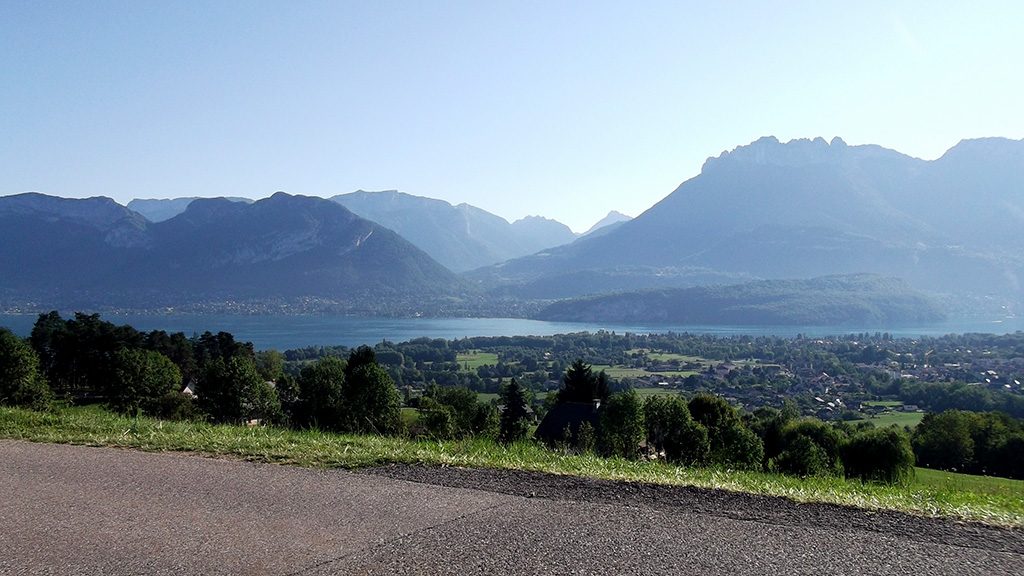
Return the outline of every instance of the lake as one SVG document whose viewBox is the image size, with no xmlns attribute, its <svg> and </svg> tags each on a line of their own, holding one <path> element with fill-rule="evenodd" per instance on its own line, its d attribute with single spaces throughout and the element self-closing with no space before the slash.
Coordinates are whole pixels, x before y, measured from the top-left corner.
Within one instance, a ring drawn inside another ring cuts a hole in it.
<svg viewBox="0 0 1024 576">
<path fill-rule="evenodd" d="M 554 322 L 507 318 L 368 318 L 337 316 L 254 316 L 218 314 L 214 315 L 106 314 L 103 319 L 119 324 L 127 324 L 144 331 L 157 329 L 191 335 L 195 333 L 224 331 L 232 333 L 237 339 L 253 342 L 257 349 L 275 348 L 282 350 L 318 345 L 341 345 L 352 347 L 364 344 L 372 345 L 385 340 L 400 342 L 422 337 L 452 339 L 476 336 L 549 335 L 584 331 L 595 332 L 599 330 L 640 333 L 685 332 L 726 336 L 740 335 L 817 336 L 867 332 L 888 332 L 898 337 L 934 336 L 952 333 L 976 332 L 1001 334 L 1024 330 L 1024 318 L 1014 318 L 987 321 L 975 319 L 914 327 L 733 326 L 626 325 L 609 323 L 588 323 Z M 0 324 L 23 336 L 29 334 L 38 315 L 32 314 L 0 314 Z"/>
</svg>

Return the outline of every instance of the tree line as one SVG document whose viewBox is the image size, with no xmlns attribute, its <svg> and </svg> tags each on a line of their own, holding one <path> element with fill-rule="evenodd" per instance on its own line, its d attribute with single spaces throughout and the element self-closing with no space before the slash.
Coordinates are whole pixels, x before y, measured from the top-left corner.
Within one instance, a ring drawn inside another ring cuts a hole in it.
<svg viewBox="0 0 1024 576">
<path fill-rule="evenodd" d="M 320 349 L 302 360 L 301 369 L 285 370 L 287 353 L 260 351 L 224 332 L 193 335 L 142 332 L 81 313 L 66 319 L 54 312 L 40 316 L 27 340 L 0 328 L 0 404 L 44 409 L 55 397 L 81 403 L 100 402 L 124 414 L 230 423 L 248 422 L 350 433 L 399 434 L 436 438 L 488 437 L 511 443 L 527 437 L 533 419 L 531 391 L 514 378 L 502 388 L 498 403 L 480 402 L 473 390 L 429 384 L 421 396 L 403 398 L 381 357 L 380 348 Z M 561 373 L 560 388 L 550 396 L 550 406 L 592 405 L 589 416 L 570 422 L 544 440 L 553 448 L 626 458 L 659 457 L 677 464 L 769 471 L 802 476 L 839 476 L 891 483 L 905 482 L 912 473 L 914 462 L 937 468 L 1024 478 L 1017 456 L 1024 445 L 1024 424 L 1004 414 L 950 411 L 927 415 L 912 437 L 904 430 L 804 419 L 790 402 L 781 408 L 764 407 L 745 413 L 712 394 L 653 396 L 643 399 L 578 358 Z M 440 355 L 433 343 L 417 342 L 421 357 L 452 359 L 457 343 Z M 417 419 L 403 419 L 402 405 L 416 409 Z"/>
<path fill-rule="evenodd" d="M 569 422 L 561 435 L 547 440 L 552 447 L 626 458 L 637 458 L 656 455 L 672 463 L 691 466 L 713 466 L 805 476 L 838 476 L 885 483 L 904 483 L 912 477 L 915 459 L 907 432 L 895 428 L 875 429 L 868 424 L 857 428 L 845 423 L 831 424 L 811 418 L 801 418 L 792 403 L 780 409 L 766 407 L 744 414 L 721 397 L 699 393 L 688 400 L 678 395 L 655 395 L 642 400 L 634 389 L 610 394 L 607 377 L 578 360 L 566 372 L 556 405 L 599 401 L 601 407 L 593 421 Z"/>
</svg>

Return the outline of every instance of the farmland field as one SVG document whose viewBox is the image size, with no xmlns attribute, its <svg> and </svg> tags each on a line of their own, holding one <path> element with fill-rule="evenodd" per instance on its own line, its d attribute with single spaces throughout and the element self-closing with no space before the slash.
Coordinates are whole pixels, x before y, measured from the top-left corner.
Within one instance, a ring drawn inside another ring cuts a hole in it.
<svg viewBox="0 0 1024 576">
<path fill-rule="evenodd" d="M 498 360 L 497 354 L 473 350 L 466 352 L 457 354 L 456 358 L 458 363 L 463 369 L 474 370 L 484 365 L 493 365 L 497 364 Z"/>
<path fill-rule="evenodd" d="M 916 427 L 920 423 L 924 416 L 924 412 L 888 412 L 873 416 L 865 416 L 858 420 L 868 421 L 875 425 L 876 428 L 881 428 L 888 427 L 895 424 L 900 427 L 908 426 L 912 428 Z"/>
<path fill-rule="evenodd" d="M 657 387 L 649 387 L 645 388 L 638 388 L 634 389 L 641 398 L 646 398 L 650 396 L 675 396 L 680 394 L 680 390 Z"/>
<path fill-rule="evenodd" d="M 904 402 L 897 400 L 890 400 L 888 401 L 865 401 L 861 403 L 865 406 L 881 407 L 892 408 L 902 406 Z"/>
</svg>

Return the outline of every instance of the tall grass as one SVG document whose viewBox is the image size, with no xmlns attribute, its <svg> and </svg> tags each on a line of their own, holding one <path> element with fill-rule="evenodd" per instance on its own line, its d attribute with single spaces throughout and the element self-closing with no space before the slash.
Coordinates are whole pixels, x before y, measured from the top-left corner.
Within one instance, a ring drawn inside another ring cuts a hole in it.
<svg viewBox="0 0 1024 576">
<path fill-rule="evenodd" d="M 432 441 L 364 435 L 340 435 L 323 432 L 162 421 L 148 418 L 127 418 L 95 408 L 60 408 L 48 413 L 0 407 L 0 438 L 45 442 L 125 447 L 151 451 L 184 451 L 253 461 L 315 467 L 357 468 L 393 463 L 399 463 L 524 470 L 595 478 L 714 488 L 789 498 L 796 501 L 842 504 L 871 509 L 897 510 L 927 516 L 942 516 L 1024 528 L 1024 494 L 986 490 L 968 483 L 913 483 L 907 486 L 885 486 L 833 478 L 797 478 L 772 474 L 701 468 L 682 468 L 658 462 L 606 459 L 591 455 L 568 455 L 546 449 L 530 441 L 505 446 L 480 438 L 452 441 Z"/>
</svg>

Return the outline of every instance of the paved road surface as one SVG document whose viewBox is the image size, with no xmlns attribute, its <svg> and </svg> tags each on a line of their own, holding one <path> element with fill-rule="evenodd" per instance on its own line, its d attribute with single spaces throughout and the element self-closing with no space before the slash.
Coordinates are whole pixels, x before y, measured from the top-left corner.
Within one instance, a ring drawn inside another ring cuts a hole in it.
<svg viewBox="0 0 1024 576">
<path fill-rule="evenodd" d="M 835 519 L 775 522 L 760 512 L 746 519 L 734 509 L 724 516 L 707 507 L 666 506 L 637 497 L 616 502 L 615 495 L 581 492 L 580 499 L 568 499 L 543 486 L 534 498 L 504 493 L 483 477 L 480 490 L 396 479 L 404 472 L 356 473 L 253 464 L 187 455 L 0 441 L 0 574 L 262 574 L 285 575 L 366 574 L 841 574 L 1024 574 L 1024 538 L 1019 531 L 991 531 L 945 522 L 937 532 L 901 533 L 900 524 L 853 524 L 837 528 Z M 457 484 L 473 483 L 473 472 L 459 471 Z M 503 492 L 530 493 L 529 486 L 518 485 Z"/>
</svg>

